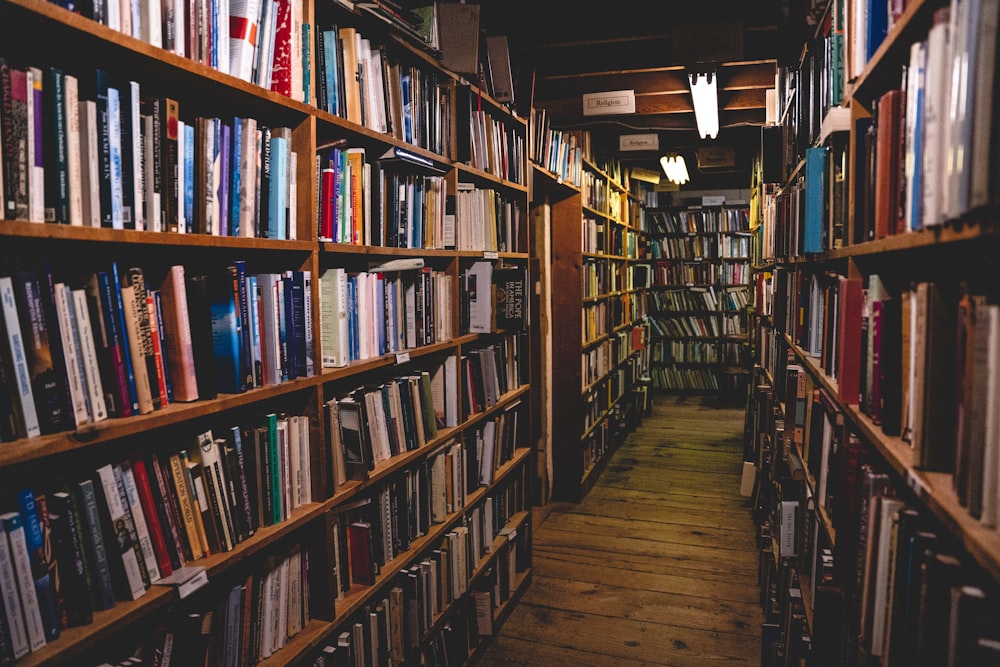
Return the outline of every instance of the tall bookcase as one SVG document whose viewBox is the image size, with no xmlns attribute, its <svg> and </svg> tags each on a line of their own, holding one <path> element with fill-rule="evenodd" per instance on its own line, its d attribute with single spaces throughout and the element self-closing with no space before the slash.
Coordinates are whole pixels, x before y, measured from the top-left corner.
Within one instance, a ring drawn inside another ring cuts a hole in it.
<svg viewBox="0 0 1000 667">
<path fill-rule="evenodd" d="M 550 329 L 553 343 L 551 352 L 552 420 L 551 466 L 553 499 L 577 501 L 584 496 L 630 428 L 635 424 L 645 410 L 648 361 L 646 312 L 648 267 L 644 260 L 645 234 L 640 227 L 643 218 L 635 218 L 637 197 L 630 195 L 620 168 L 608 163 L 615 177 L 583 155 L 577 158 L 578 168 L 573 170 L 572 151 L 561 174 L 553 173 L 541 164 L 560 165 L 543 159 L 548 146 L 557 144 L 568 135 L 552 130 L 534 128 L 532 206 L 550 230 L 550 257 L 552 279 Z"/>
<path fill-rule="evenodd" d="M 778 174 L 777 178 L 758 177 L 754 240 L 754 382 L 748 405 L 747 453 L 756 470 L 753 503 L 760 530 L 762 600 L 766 611 L 762 665 L 810 656 L 835 664 L 943 664 L 947 659 L 973 664 L 995 659 L 996 619 L 982 611 L 995 608 L 1000 574 L 1000 533 L 997 529 L 996 373 L 996 284 L 991 275 L 996 248 L 996 142 L 996 6 L 981 16 L 963 3 L 913 2 L 887 14 L 884 3 L 869 20 L 890 18 L 887 26 L 852 22 L 860 3 L 831 1 L 796 63 L 781 74 L 783 146 L 772 154 L 766 141 L 758 174 Z M 945 108 L 966 108 L 966 114 L 938 115 Z"/>
<path fill-rule="evenodd" d="M 744 206 L 727 206 L 647 209 L 652 237 L 649 243 L 649 257 L 653 268 L 651 298 L 651 374 L 653 388 L 670 392 L 723 394 L 745 385 L 745 361 L 750 245 L 748 209 Z"/>
<path fill-rule="evenodd" d="M 297 439 L 274 464 L 289 474 L 271 487 L 283 516 L 261 524 L 231 548 L 184 560 L 204 572 L 208 582 L 188 595 L 183 587 L 156 585 L 68 627 L 16 661 L 19 666 L 118 662 L 138 647 L 162 651 L 167 634 L 193 665 L 197 648 L 208 650 L 218 665 L 242 642 L 239 664 L 308 664 L 331 651 L 372 651 L 372 631 L 396 661 L 444 660 L 460 665 L 473 660 L 531 580 L 531 502 L 535 476 L 537 333 L 527 326 L 530 288 L 527 123 L 366 11 L 336 3 L 296 5 L 294 19 L 304 37 L 287 37 L 281 48 L 303 48 L 302 70 L 291 74 L 293 97 L 273 92 L 46 2 L 18 0 L 0 5 L 0 54 L 11 68 L 56 68 L 79 79 L 79 100 L 93 100 L 95 71 L 104 70 L 113 88 L 138 83 L 144 97 L 176 100 L 181 121 L 191 127 L 201 118 L 253 118 L 260 128 L 285 128 L 291 166 L 281 234 L 220 235 L 222 221 L 243 203 L 267 228 L 268 212 L 234 194 L 234 208 L 220 218 L 196 212 L 181 233 L 66 224 L 25 216 L 0 220 L 2 271 L 49 266 L 52 279 L 79 289 L 89 275 L 115 265 L 143 267 L 150 288 L 157 287 L 172 265 L 183 265 L 188 275 L 211 273 L 245 259 L 248 273 L 304 276 L 303 310 L 295 312 L 281 346 L 306 345 L 298 355 L 307 371 L 193 402 L 169 402 L 146 414 L 110 418 L 0 444 L 2 511 L 17 510 L 14 494 L 25 489 L 50 499 L 63 487 L 74 488 L 107 464 L 167 459 L 182 450 L 197 452 L 197 437 L 211 430 L 219 439 L 235 427 L 247 448 L 270 415 Z M 340 101 L 368 108 L 363 122 L 318 106 L 320 33 L 353 28 L 385 56 L 384 111 L 391 117 L 399 72 L 420 89 L 407 110 L 407 126 L 377 127 L 378 99 L 348 94 Z M 364 273 L 377 296 L 363 310 L 357 281 L 349 289 L 358 302 L 333 302 L 321 284 L 339 268 L 352 280 Z M 513 276 L 523 309 L 484 311 L 495 294 L 488 275 Z M 372 461 L 352 461 L 352 436 L 388 447 Z M 327 306 L 345 305 L 343 335 L 353 337 L 344 348 L 326 347 L 338 317 Z M 333 150 L 362 156 L 352 192 Z M 284 623 L 258 651 L 263 613 Z M 370 400 L 366 421 L 348 424 L 348 407 Z M 218 522 L 219 504 L 201 509 L 206 522 Z M 420 196 L 416 213 L 392 206 L 412 198 Z M 420 404 L 422 375 L 435 384 Z M 433 579 L 439 596 L 416 596 Z M 340 209 L 326 198 L 340 182 Z M 431 505 L 428 490 L 442 493 L 442 505 Z M 7 375 L 0 390 L 10 397 L 13 378 Z M 249 471 L 231 480 L 256 484 Z M 61 169 L 45 155 L 44 169 Z M 472 274 L 481 281 L 470 297 Z M 45 126 L 45 147 L 54 140 Z"/>
</svg>

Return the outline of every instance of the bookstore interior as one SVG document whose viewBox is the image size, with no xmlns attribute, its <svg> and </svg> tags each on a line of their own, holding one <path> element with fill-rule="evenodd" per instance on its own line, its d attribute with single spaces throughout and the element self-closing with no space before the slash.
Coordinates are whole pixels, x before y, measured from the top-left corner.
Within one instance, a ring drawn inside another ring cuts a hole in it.
<svg viewBox="0 0 1000 667">
<path fill-rule="evenodd" d="M 708 0 L 692 3 L 525 0 L 0 0 L 0 666 L 472 666 L 482 659 L 532 583 L 533 541 L 550 505 L 585 500 L 621 444 L 668 400 L 737 410 L 742 424 L 733 485 L 746 509 L 760 644 L 761 667 L 1000 666 L 1000 280 L 993 271 L 1000 247 L 1000 0 Z"/>
</svg>

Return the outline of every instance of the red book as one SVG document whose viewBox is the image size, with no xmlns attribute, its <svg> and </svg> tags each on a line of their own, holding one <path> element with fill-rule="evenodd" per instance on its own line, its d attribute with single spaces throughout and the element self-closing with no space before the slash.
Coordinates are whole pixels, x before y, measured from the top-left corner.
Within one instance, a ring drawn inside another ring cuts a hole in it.
<svg viewBox="0 0 1000 667">
<path fill-rule="evenodd" d="M 877 105 L 877 134 L 876 143 L 874 235 L 877 240 L 896 233 L 899 198 L 899 145 L 901 140 L 900 113 L 902 94 L 899 89 L 889 91 L 880 98 Z"/>
<path fill-rule="evenodd" d="M 271 83 L 271 91 L 290 97 L 292 96 L 292 50 L 291 27 L 292 21 L 290 0 L 279 0 L 278 4 Z"/>
<path fill-rule="evenodd" d="M 328 166 L 322 170 L 321 199 L 321 236 L 322 238 L 335 240 L 333 236 L 333 219 L 334 217 L 333 202 L 335 183 L 335 172 L 333 166 Z"/>
<path fill-rule="evenodd" d="M 838 399 L 845 404 L 858 404 L 860 392 L 861 334 L 862 310 L 862 287 L 860 278 L 841 278 L 839 292 L 839 342 L 840 348 L 838 352 Z"/>
<path fill-rule="evenodd" d="M 159 520 L 158 509 L 153 497 L 144 461 L 137 458 L 131 462 L 131 465 L 140 502 L 146 521 L 157 562 L 162 577 L 169 576 L 173 571 L 170 557 L 163 532 L 163 528 Z"/>
<path fill-rule="evenodd" d="M 160 289 L 160 297 L 164 328 L 163 335 L 164 349 L 166 353 L 166 360 L 173 391 L 173 401 L 178 402 L 195 401 L 199 398 L 189 315 L 184 269 L 182 265 L 174 265 L 169 269 Z"/>
<path fill-rule="evenodd" d="M 369 586 L 374 585 L 375 581 L 375 569 L 372 557 L 372 529 L 370 524 L 365 522 L 355 522 L 348 525 L 347 530 L 347 536 L 350 564 L 351 579 L 352 583 Z"/>
<path fill-rule="evenodd" d="M 160 407 L 167 407 L 169 402 L 166 381 L 166 370 L 164 366 L 163 351 L 161 344 L 160 321 L 156 303 L 156 294 L 148 293 L 146 299 L 147 308 L 149 315 L 151 340 L 156 374 L 156 378 L 150 378 L 150 382 L 156 381 L 159 389 L 159 395 Z"/>
</svg>

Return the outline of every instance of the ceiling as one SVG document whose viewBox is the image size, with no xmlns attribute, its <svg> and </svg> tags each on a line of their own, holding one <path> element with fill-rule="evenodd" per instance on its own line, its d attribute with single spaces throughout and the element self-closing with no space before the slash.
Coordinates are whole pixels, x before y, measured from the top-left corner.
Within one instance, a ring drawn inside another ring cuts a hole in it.
<svg viewBox="0 0 1000 667">
<path fill-rule="evenodd" d="M 616 153 L 620 134 L 657 132 L 661 150 L 656 154 L 628 154 L 620 157 L 654 168 L 660 153 L 667 150 L 692 151 L 701 146 L 733 145 L 739 154 L 757 149 L 760 125 L 765 122 L 765 90 L 774 87 L 777 65 L 797 57 L 807 21 L 801 1 L 669 0 L 480 0 L 482 29 L 489 35 L 507 34 L 519 110 L 525 114 L 530 106 L 546 109 L 556 127 L 590 129 L 596 153 Z M 689 71 L 716 71 L 719 85 L 720 131 L 717 139 L 703 141 L 698 137 L 687 75 Z M 635 114 L 609 116 L 583 116 L 582 94 L 618 90 L 635 91 Z"/>
</svg>

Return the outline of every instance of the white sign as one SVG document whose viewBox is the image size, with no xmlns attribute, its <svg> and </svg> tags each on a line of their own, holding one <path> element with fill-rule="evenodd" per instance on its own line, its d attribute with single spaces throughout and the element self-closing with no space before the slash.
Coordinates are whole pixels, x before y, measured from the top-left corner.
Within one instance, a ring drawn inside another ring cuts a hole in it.
<svg viewBox="0 0 1000 667">
<path fill-rule="evenodd" d="M 651 134 L 642 134 L 620 135 L 619 140 L 619 151 L 644 151 L 648 150 L 655 151 L 659 150 L 658 134 L 653 133 Z"/>
<path fill-rule="evenodd" d="M 635 114 L 635 99 L 633 90 L 622 90 L 597 93 L 590 93 L 582 95 L 584 116 L 602 115 Z"/>
</svg>

